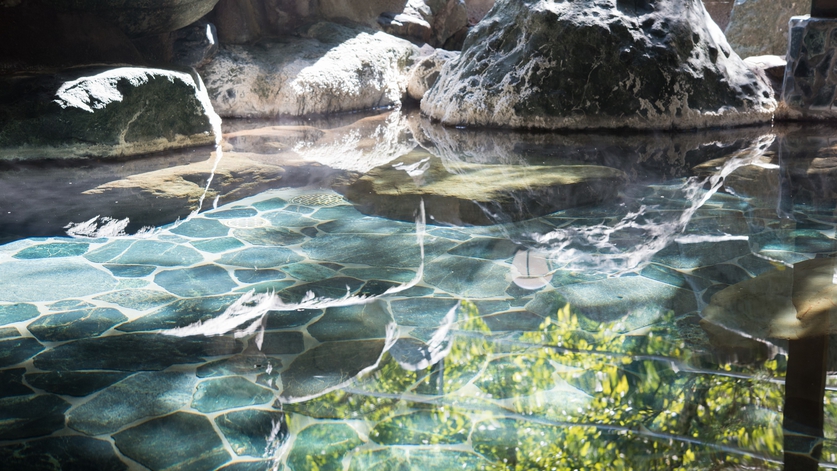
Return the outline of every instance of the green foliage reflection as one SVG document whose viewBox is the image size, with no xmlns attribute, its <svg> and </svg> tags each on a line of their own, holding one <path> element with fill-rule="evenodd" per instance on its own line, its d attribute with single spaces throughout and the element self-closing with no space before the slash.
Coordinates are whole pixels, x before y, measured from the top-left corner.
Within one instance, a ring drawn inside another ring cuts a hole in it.
<svg viewBox="0 0 837 471">
<path fill-rule="evenodd" d="M 783 385 L 774 379 L 784 375 L 784 362 L 776 359 L 754 367 L 721 365 L 687 347 L 671 314 L 637 335 L 622 332 L 618 323 L 598 325 L 576 315 L 568 304 L 542 323 L 538 331 L 492 333 L 472 303 L 463 302 L 459 310 L 459 322 L 452 333 L 450 353 L 439 363 L 423 371 L 406 371 L 387 353 L 378 368 L 345 388 L 304 403 L 288 405 L 285 410 L 317 419 L 364 420 L 368 435 L 349 455 L 354 467 L 362 463 L 385 462 L 406 470 L 430 457 L 449 457 L 460 466 L 463 459 L 477 467 L 497 470 L 652 469 L 699 470 L 744 466 L 779 470 L 782 451 L 781 416 Z"/>
</svg>

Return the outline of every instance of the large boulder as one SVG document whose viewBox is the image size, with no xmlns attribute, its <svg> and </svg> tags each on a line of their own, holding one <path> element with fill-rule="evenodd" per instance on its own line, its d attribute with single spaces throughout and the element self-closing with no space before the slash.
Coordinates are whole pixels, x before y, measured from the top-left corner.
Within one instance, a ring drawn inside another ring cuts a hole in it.
<svg viewBox="0 0 837 471">
<path fill-rule="evenodd" d="M 809 14 L 811 10 L 811 0 L 748 0 L 743 2 L 736 1 L 731 13 L 728 26 L 725 31 L 726 37 L 734 51 L 742 57 L 768 55 L 775 55 L 784 56 L 788 51 L 788 26 L 790 17 Z"/>
<path fill-rule="evenodd" d="M 219 114 L 225 117 L 274 117 L 278 115 L 295 116 L 352 111 L 399 105 L 405 93 L 409 68 L 419 49 L 409 42 L 381 32 L 351 28 L 331 23 L 318 23 L 308 29 L 305 37 L 263 42 L 251 47 L 232 45 L 222 47 L 213 60 L 200 71 L 206 83 L 212 103 Z"/>
<path fill-rule="evenodd" d="M 378 18 L 378 22 L 386 32 L 399 36 L 408 37 L 425 42 L 435 47 L 443 46 L 452 37 L 462 30 L 467 28 L 468 22 L 466 6 L 463 0 L 409 0 L 402 11 L 385 12 Z"/>
<path fill-rule="evenodd" d="M 444 68 L 438 81 L 422 101 L 422 111 L 445 124 L 557 129 L 614 128 L 668 129 L 750 124 L 770 121 L 776 105 L 771 88 L 733 52 L 699 0 L 628 1 L 624 0 L 557 2 L 543 0 L 501 1 L 469 33 L 461 57 Z"/>
<path fill-rule="evenodd" d="M 407 92 L 409 96 L 415 100 L 420 101 L 424 95 L 435 83 L 438 79 L 442 68 L 445 64 L 458 57 L 460 53 L 441 49 L 437 49 L 419 60 L 412 69 L 408 77 Z"/>
<path fill-rule="evenodd" d="M 146 35 L 172 31 L 182 28 L 196 21 L 211 11 L 219 0 L 41 0 L 60 10 L 91 13 L 114 24 L 131 37 L 140 37 Z"/>
<path fill-rule="evenodd" d="M 0 85 L 0 160 L 55 159 L 126 156 L 150 153 L 175 148 L 212 144 L 216 141 L 221 119 L 213 111 L 200 77 L 188 73 L 150 68 L 124 67 L 111 69 L 73 69 L 56 75 L 5 78 Z"/>
</svg>

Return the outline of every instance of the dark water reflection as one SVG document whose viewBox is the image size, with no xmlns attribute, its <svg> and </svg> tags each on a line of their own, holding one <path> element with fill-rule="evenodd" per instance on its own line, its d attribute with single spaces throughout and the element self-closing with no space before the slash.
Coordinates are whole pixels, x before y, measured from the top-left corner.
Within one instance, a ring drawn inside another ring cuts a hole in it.
<svg viewBox="0 0 837 471">
<path fill-rule="evenodd" d="M 0 379 L 10 386 L 0 391 L 0 462 L 40 470 L 47 454 L 60 463 L 82 462 L 92 469 L 124 469 L 123 463 L 155 469 L 290 469 L 812 469 L 837 466 L 834 366 L 837 348 L 828 349 L 834 310 L 837 144 L 833 128 L 799 125 L 669 134 L 571 134 L 477 131 L 439 127 L 415 114 L 393 113 L 315 121 L 226 123 L 223 156 L 204 195 L 217 155 L 209 148 L 116 162 L 4 163 L 0 172 Z M 99 233 L 97 238 L 67 238 L 64 227 L 99 215 L 132 222 L 119 227 L 130 235 L 146 224 L 160 229 L 136 236 Z M 420 200 L 425 202 L 428 226 L 413 222 Z"/>
</svg>

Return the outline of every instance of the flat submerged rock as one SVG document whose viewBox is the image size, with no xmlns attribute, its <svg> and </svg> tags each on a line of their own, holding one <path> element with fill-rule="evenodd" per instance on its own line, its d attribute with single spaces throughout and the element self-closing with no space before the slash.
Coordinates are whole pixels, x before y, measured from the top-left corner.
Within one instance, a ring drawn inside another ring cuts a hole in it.
<svg viewBox="0 0 837 471">
<path fill-rule="evenodd" d="M 363 213 L 407 221 L 415 221 L 415 213 L 423 200 L 429 222 L 448 223 L 460 225 L 488 225 L 504 222 L 525 220 L 573 207 L 599 203 L 615 197 L 627 178 L 622 170 L 596 165 L 552 165 L 546 166 L 488 165 L 473 163 L 457 162 L 449 168 L 440 159 L 429 157 L 422 159 L 414 156 L 400 159 L 391 164 L 375 168 L 358 179 L 337 189 Z"/>
</svg>

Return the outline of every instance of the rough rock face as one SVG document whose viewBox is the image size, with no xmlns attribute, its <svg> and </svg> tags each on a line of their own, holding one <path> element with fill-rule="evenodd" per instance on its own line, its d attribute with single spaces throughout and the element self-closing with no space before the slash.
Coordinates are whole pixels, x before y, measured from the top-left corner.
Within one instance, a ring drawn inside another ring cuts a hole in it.
<svg viewBox="0 0 837 471">
<path fill-rule="evenodd" d="M 114 23 L 127 34 L 132 37 L 137 37 L 176 30 L 194 22 L 212 10 L 218 0 L 43 0 L 44 2 L 61 10 L 92 13 L 101 18 Z"/>
<path fill-rule="evenodd" d="M 545 0 L 502 1 L 469 33 L 461 57 L 444 68 L 441 76 L 422 101 L 422 112 L 449 125 L 499 126 L 554 129 L 617 128 L 668 129 L 748 124 L 769 121 L 776 106 L 770 87 L 750 70 L 731 49 L 698 0 L 662 0 L 658 1 L 592 0 L 558 3 Z"/>
<path fill-rule="evenodd" d="M 784 56 L 788 49 L 788 26 L 790 17 L 809 14 L 811 10 L 811 0 L 748 0 L 743 2 L 735 2 L 725 34 L 728 41 L 733 50 L 742 57 L 766 55 L 775 55 Z"/>
<path fill-rule="evenodd" d="M 435 47 L 440 47 L 461 30 L 467 28 L 468 20 L 465 3 L 461 0 L 409 0 L 401 11 L 385 12 L 378 18 L 378 22 L 386 32 L 399 36 L 414 38 L 427 43 Z"/>
<path fill-rule="evenodd" d="M 458 52 L 437 49 L 431 54 L 418 61 L 411 71 L 408 78 L 407 91 L 410 97 L 420 101 L 426 92 L 435 84 L 444 65 L 459 56 Z"/>
<path fill-rule="evenodd" d="M 112 69 L 76 69 L 51 76 L 6 78 L 0 86 L 0 160 L 19 160 L 26 159 L 129 156 L 176 148 L 214 143 L 220 120 L 212 109 L 200 78 L 186 73 L 159 69 L 125 67 Z"/>
<path fill-rule="evenodd" d="M 201 70 L 215 110 L 223 117 L 274 117 L 278 115 L 296 116 L 368 109 L 400 104 L 406 89 L 407 73 L 419 49 L 407 41 L 379 32 L 354 29 L 330 23 L 319 23 L 308 29 L 306 38 L 262 43 L 252 47 L 224 46 L 209 64 Z"/>
</svg>

